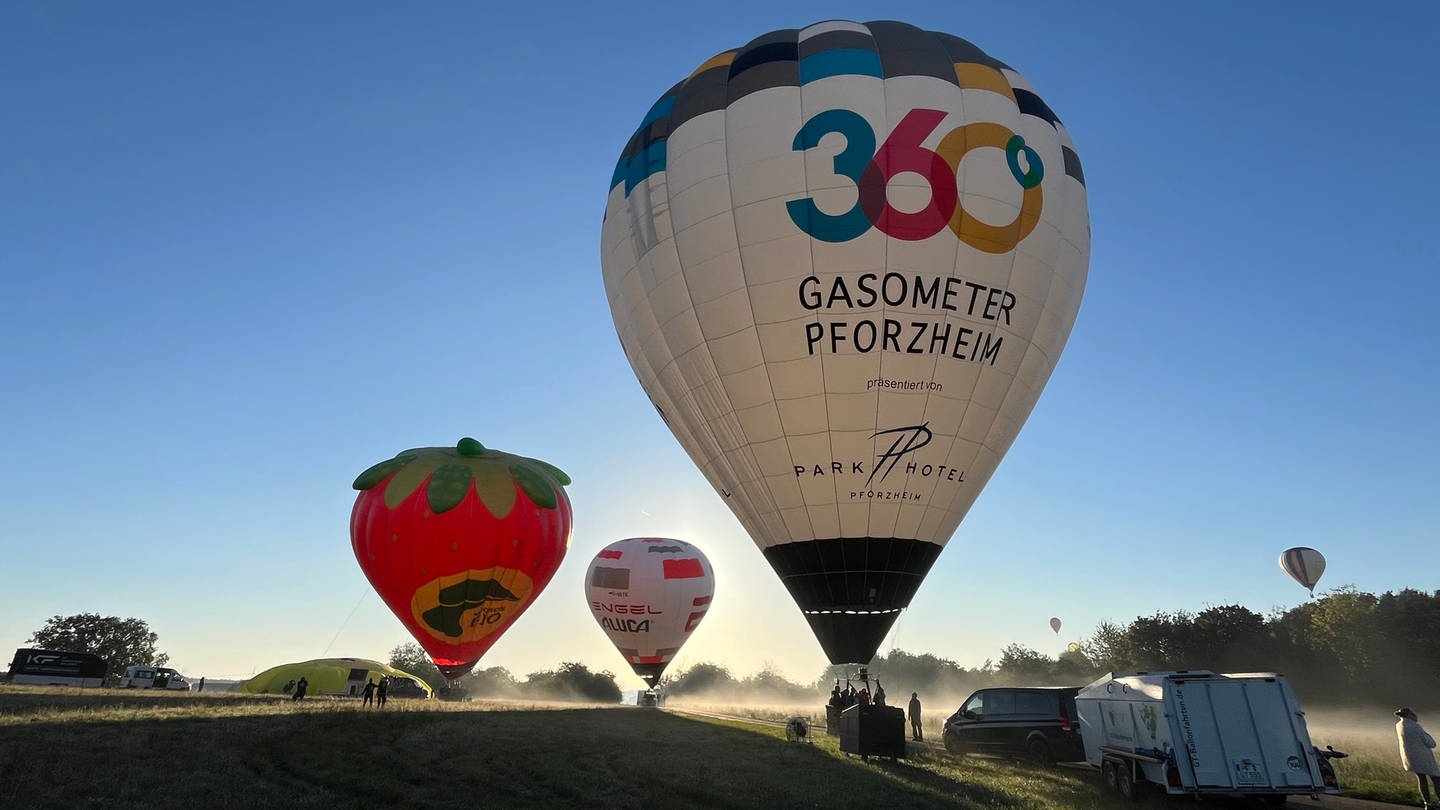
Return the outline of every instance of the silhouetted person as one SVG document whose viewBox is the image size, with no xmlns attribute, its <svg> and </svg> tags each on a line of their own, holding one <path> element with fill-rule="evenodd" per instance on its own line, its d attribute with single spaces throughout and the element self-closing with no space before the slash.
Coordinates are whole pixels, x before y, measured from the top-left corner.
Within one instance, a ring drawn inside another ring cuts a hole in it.
<svg viewBox="0 0 1440 810">
<path fill-rule="evenodd" d="M 873 703 L 877 706 L 886 706 L 886 694 L 881 683 L 877 677 L 877 689 L 873 697 Z"/>
<path fill-rule="evenodd" d="M 299 680 L 295 682 L 294 693 L 292 697 L 292 701 L 302 700 L 305 696 L 308 688 L 308 680 L 302 676 Z"/>
<path fill-rule="evenodd" d="M 283 688 L 283 692 L 286 694 L 291 694 L 295 688 L 296 682 L 294 679 L 290 679 Z"/>
<path fill-rule="evenodd" d="M 871 700 L 871 696 L 867 686 L 861 688 L 857 695 L 857 701 L 859 705 L 866 706 L 870 704 Z"/>
<path fill-rule="evenodd" d="M 377 686 L 373 679 L 369 679 L 363 689 L 363 699 L 362 706 L 370 706 L 374 703 L 374 698 Z"/>
<path fill-rule="evenodd" d="M 197 692 L 203 692 L 206 678 L 203 675 L 198 682 L 197 688 Z"/>
<path fill-rule="evenodd" d="M 839 707 L 842 705 L 841 696 L 841 691 L 838 678 L 832 691 L 829 703 L 830 706 Z"/>
<path fill-rule="evenodd" d="M 387 700 L 387 694 L 390 681 L 390 677 L 382 677 L 377 687 L 377 708 L 383 708 Z"/>
<path fill-rule="evenodd" d="M 1400 718 L 1396 725 L 1402 768 L 1416 774 L 1424 805 L 1428 809 L 1436 806 L 1431 794 L 1432 787 L 1440 795 L 1440 769 L 1432 749 L 1436 748 L 1436 741 L 1419 723 L 1417 715 L 1410 708 L 1402 708 L 1393 713 Z"/>
<path fill-rule="evenodd" d="M 917 741 L 923 741 L 923 734 L 921 718 L 922 708 L 917 692 L 912 692 L 912 696 L 908 704 L 908 713 L 912 731 L 912 740 Z"/>
</svg>

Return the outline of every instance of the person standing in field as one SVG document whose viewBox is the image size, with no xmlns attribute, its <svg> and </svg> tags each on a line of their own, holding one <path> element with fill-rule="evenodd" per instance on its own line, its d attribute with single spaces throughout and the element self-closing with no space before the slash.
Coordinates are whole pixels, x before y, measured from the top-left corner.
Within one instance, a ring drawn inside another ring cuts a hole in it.
<svg viewBox="0 0 1440 810">
<path fill-rule="evenodd" d="M 1432 789 L 1440 796 L 1440 767 L 1437 763 L 1433 751 L 1437 742 L 1420 724 L 1414 711 L 1409 708 L 1401 708 L 1394 713 L 1399 719 L 1396 725 L 1402 768 L 1416 774 L 1425 809 L 1437 807 L 1432 796 Z"/>
<path fill-rule="evenodd" d="M 291 702 L 301 700 L 305 697 L 308 686 L 308 680 L 302 676 L 295 684 L 294 691 Z"/>
<path fill-rule="evenodd" d="M 368 679 L 366 684 L 363 689 L 363 699 L 362 706 L 370 706 L 374 703 L 374 698 L 377 686 L 373 679 Z"/>
<path fill-rule="evenodd" d="M 921 715 L 922 709 L 921 702 L 918 697 L 918 692 L 912 692 L 912 696 L 908 704 L 908 713 L 912 731 L 912 741 L 923 741 L 923 734 L 921 720 Z"/>
<path fill-rule="evenodd" d="M 382 710 L 387 700 L 387 695 L 390 679 L 388 676 L 381 678 L 377 687 L 377 708 Z"/>
<path fill-rule="evenodd" d="M 203 692 L 205 684 L 205 678 L 203 675 L 199 680 L 197 688 L 197 692 Z"/>
</svg>

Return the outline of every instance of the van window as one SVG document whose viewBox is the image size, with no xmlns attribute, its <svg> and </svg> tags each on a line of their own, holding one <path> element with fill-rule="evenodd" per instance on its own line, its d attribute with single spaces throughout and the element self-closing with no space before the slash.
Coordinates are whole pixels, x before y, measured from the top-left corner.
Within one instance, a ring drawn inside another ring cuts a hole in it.
<svg viewBox="0 0 1440 810">
<path fill-rule="evenodd" d="M 986 699 L 986 717 L 1015 714 L 1015 692 L 1004 690 L 988 692 Z"/>
<path fill-rule="evenodd" d="M 1044 692 L 1020 692 L 1015 694 L 1015 712 L 1019 714 L 1056 716 L 1058 712 L 1058 704 L 1057 697 L 1054 693 Z"/>
</svg>

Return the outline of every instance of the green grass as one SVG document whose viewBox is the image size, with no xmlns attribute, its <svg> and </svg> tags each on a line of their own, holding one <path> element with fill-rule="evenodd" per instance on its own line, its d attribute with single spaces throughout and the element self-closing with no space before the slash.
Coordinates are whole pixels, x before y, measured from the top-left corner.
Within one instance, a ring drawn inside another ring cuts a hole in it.
<svg viewBox="0 0 1440 810">
<path fill-rule="evenodd" d="M 363 709 L 354 699 L 318 698 L 295 703 L 285 699 L 224 693 L 174 694 L 0 686 L 0 808 L 354 808 L 683 807 L 966 808 L 1159 808 L 1176 806 L 1158 797 L 1133 805 L 1103 791 L 1093 771 L 1081 768 L 1038 769 L 1022 763 L 921 751 L 903 761 L 863 760 L 839 753 L 835 739 L 818 734 L 813 745 L 787 743 L 781 728 L 626 707 L 569 707 L 519 702 L 392 701 L 383 712 Z"/>
</svg>

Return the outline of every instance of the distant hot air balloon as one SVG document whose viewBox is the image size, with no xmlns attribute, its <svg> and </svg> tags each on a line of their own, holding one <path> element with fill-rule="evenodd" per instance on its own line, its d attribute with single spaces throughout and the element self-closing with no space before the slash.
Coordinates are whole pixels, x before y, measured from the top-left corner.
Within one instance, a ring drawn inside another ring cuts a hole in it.
<svg viewBox="0 0 1440 810">
<path fill-rule="evenodd" d="M 612 543 L 601 550 L 590 564 L 585 580 L 586 600 L 594 617 L 636 673 L 652 688 L 709 609 L 714 591 L 714 573 L 705 555 L 692 544 L 670 538 L 631 538 Z"/>
<path fill-rule="evenodd" d="M 1072 653 L 1077 653 L 1081 652 L 1081 645 L 1077 643 L 1073 642 L 1067 645 L 1067 652 Z"/>
<path fill-rule="evenodd" d="M 1314 588 L 1325 571 L 1326 562 L 1322 553 L 1310 547 L 1294 547 L 1286 550 L 1279 556 L 1279 564 L 1282 570 L 1301 585 L 1307 588 L 1313 597 Z"/>
<path fill-rule="evenodd" d="M 434 661 L 446 678 L 452 681 L 466 673 L 532 603 L 550 581 L 568 549 L 572 524 L 571 507 L 563 487 L 571 481 L 562 471 L 542 461 L 495 451 L 468 437 L 452 448 L 421 448 L 408 450 L 363 472 L 353 484 L 358 493 L 351 517 L 352 546 L 359 564 L 376 591 Z"/>
<path fill-rule="evenodd" d="M 1009 448 L 1039 397 L 1073 327 L 1087 275 L 1090 239 L 1084 176 L 1075 146 L 1060 120 L 1018 72 L 963 39 L 898 23 L 832 21 L 768 34 L 709 59 L 658 99 L 624 148 L 612 179 L 602 231 L 603 279 L 621 344 L 642 386 L 687 453 L 731 508 L 796 600 L 832 663 L 868 663 Z"/>
<path fill-rule="evenodd" d="M 1060 631 L 1062 624 L 1061 620 L 1057 617 L 1052 617 L 1049 621 L 1049 625 L 1054 632 L 1058 635 Z"/>
</svg>

